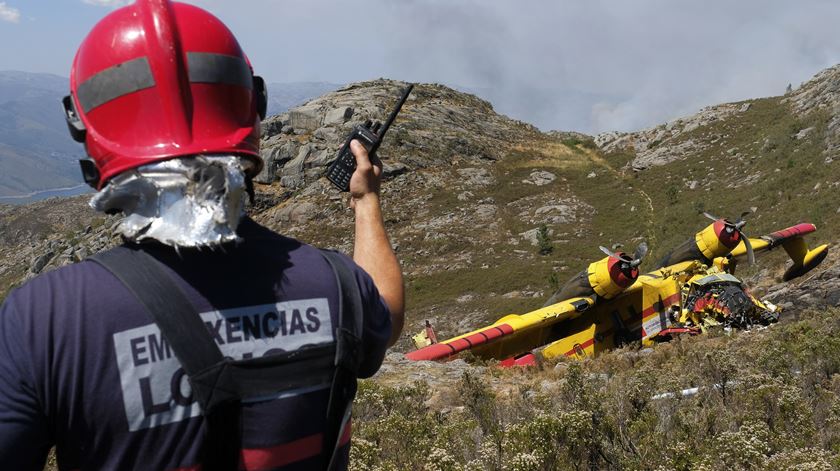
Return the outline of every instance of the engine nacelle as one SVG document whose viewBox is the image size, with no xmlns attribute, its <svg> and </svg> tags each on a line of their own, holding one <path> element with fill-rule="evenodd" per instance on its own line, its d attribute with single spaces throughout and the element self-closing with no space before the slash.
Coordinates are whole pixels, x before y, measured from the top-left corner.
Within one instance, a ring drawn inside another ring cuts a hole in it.
<svg viewBox="0 0 840 471">
<path fill-rule="evenodd" d="M 602 298 L 606 299 L 610 299 L 616 296 L 633 284 L 639 275 L 639 271 L 637 267 L 632 267 L 621 259 L 627 255 L 623 253 L 617 253 L 615 257 L 606 257 L 598 261 L 591 264 L 588 269 L 589 274 L 588 279 L 590 285 L 595 293 Z"/>
<path fill-rule="evenodd" d="M 634 283 L 639 274 L 638 267 L 632 267 L 626 262 L 619 258 L 628 256 L 622 252 L 618 252 L 615 256 L 605 257 L 589 265 L 587 269 L 579 273 L 571 279 L 546 302 L 546 307 L 562 300 L 578 297 L 586 297 L 595 294 L 604 299 L 610 299 L 618 295 Z"/>
<path fill-rule="evenodd" d="M 735 230 L 729 231 L 722 219 L 719 219 L 695 234 L 693 238 L 687 240 L 665 256 L 658 264 L 657 268 L 663 267 L 691 260 L 700 260 L 709 265 L 717 258 L 726 256 L 741 243 L 741 234 Z"/>
<path fill-rule="evenodd" d="M 741 236 L 738 231 L 728 228 L 722 219 L 714 222 L 699 232 L 695 234 L 695 242 L 697 247 L 704 257 L 709 260 L 728 255 L 741 241 Z"/>
</svg>

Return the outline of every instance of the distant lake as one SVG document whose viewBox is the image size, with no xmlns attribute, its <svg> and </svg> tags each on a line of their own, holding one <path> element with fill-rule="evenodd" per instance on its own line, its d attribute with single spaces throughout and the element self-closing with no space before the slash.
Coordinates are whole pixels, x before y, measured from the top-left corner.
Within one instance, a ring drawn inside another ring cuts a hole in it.
<svg viewBox="0 0 840 471">
<path fill-rule="evenodd" d="M 95 192 L 92 188 L 86 184 L 82 184 L 74 187 L 45 190 L 35 192 L 24 195 L 16 196 L 0 196 L 0 204 L 5 204 L 18 205 L 25 204 L 53 197 L 67 197 L 80 195 Z"/>
</svg>

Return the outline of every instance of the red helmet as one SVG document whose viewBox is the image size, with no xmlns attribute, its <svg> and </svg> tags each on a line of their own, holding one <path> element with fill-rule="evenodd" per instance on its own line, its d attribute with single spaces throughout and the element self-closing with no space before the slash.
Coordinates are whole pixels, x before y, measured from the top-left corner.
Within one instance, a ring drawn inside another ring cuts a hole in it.
<svg viewBox="0 0 840 471">
<path fill-rule="evenodd" d="M 70 78 L 71 94 L 63 100 L 69 127 L 74 139 L 84 144 L 91 160 L 81 161 L 86 181 L 99 189 L 112 177 L 124 171 L 151 163 L 178 157 L 201 154 L 224 154 L 245 156 L 255 163 L 250 172 L 258 173 L 262 166 L 259 151 L 260 120 L 264 118 L 267 98 L 263 80 L 253 75 L 251 65 L 233 35 L 219 19 L 198 7 L 166 0 L 137 0 L 134 4 L 112 12 L 94 27 L 80 46 L 74 60 Z"/>
</svg>

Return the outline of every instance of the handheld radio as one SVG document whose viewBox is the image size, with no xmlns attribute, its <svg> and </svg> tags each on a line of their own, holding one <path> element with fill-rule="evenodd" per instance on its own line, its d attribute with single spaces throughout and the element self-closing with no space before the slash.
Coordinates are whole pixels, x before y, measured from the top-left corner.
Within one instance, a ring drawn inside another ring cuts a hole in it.
<svg viewBox="0 0 840 471">
<path fill-rule="evenodd" d="M 356 160 L 350 149 L 350 142 L 356 138 L 367 150 L 372 160 L 386 133 L 413 89 L 414 84 L 408 84 L 396 106 L 384 124 L 368 120 L 362 125 L 356 125 L 349 135 L 340 149 L 336 159 L 326 172 L 326 177 L 341 191 L 349 191 L 350 179 L 356 168 Z"/>
</svg>

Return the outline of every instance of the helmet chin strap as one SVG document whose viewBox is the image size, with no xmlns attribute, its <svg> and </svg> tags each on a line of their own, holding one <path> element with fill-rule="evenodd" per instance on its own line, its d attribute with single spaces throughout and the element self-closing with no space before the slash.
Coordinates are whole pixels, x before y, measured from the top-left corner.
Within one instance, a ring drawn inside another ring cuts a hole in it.
<svg viewBox="0 0 840 471">
<path fill-rule="evenodd" d="M 114 178 L 92 198 L 90 204 L 94 209 L 108 213 L 121 212 L 126 215 L 116 230 L 125 238 L 134 242 L 153 240 L 176 248 L 187 247 L 212 247 L 238 240 L 236 229 L 244 213 L 244 200 L 247 190 L 244 165 L 248 164 L 248 160 L 233 156 L 200 156 L 165 161 L 144 166 L 124 173 Z"/>
</svg>

